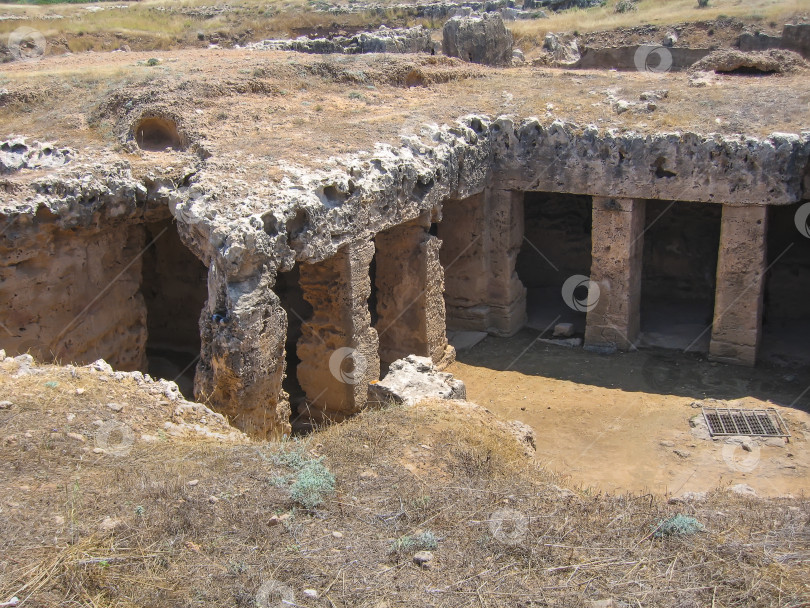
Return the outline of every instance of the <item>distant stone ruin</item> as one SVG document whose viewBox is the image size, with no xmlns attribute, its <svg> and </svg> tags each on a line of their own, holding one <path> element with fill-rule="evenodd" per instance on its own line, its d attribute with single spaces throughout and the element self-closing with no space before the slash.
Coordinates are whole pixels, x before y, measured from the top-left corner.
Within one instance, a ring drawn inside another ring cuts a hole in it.
<svg viewBox="0 0 810 608">
<path fill-rule="evenodd" d="M 253 50 L 266 50 L 289 51 L 318 54 L 404 53 L 424 53 L 435 54 L 435 47 L 431 37 L 431 31 L 423 26 L 408 28 L 388 28 L 384 26 L 372 32 L 362 32 L 352 36 L 336 36 L 329 38 L 311 38 L 304 36 L 291 40 L 280 39 L 276 40 L 269 40 L 248 44 L 246 48 Z"/>
</svg>

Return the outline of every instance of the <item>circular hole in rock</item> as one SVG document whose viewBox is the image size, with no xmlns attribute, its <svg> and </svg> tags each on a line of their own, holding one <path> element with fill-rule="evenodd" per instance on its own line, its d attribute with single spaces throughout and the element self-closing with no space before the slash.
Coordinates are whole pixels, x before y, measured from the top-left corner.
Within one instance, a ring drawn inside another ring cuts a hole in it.
<svg viewBox="0 0 810 608">
<path fill-rule="evenodd" d="M 137 145 L 143 150 L 152 151 L 165 151 L 169 149 L 179 150 L 184 148 L 184 139 L 180 134 L 174 121 L 168 119 L 153 117 L 155 118 L 145 118 L 139 122 L 135 130 L 135 137 Z"/>
</svg>

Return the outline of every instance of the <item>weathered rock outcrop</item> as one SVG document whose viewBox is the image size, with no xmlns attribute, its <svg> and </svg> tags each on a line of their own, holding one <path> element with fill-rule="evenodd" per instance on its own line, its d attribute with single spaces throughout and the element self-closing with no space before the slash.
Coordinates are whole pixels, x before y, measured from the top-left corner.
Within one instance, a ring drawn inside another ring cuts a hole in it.
<svg viewBox="0 0 810 608">
<path fill-rule="evenodd" d="M 12 173 L 24 169 L 49 169 L 62 166 L 69 162 L 75 155 L 75 150 L 68 148 L 58 148 L 52 144 L 36 142 L 32 144 L 27 144 L 24 137 L 0 142 L 0 175 Z"/>
<path fill-rule="evenodd" d="M 475 15 L 468 17 L 454 17 L 446 22 L 443 29 L 443 39 L 442 48 L 445 55 L 453 57 L 457 57 L 469 62 L 497 66 L 510 65 L 513 51 L 513 41 L 512 34 L 506 28 L 500 15 L 486 13 L 479 16 Z"/>
<path fill-rule="evenodd" d="M 787 73 L 794 72 L 808 67 L 805 61 L 797 54 L 790 51 L 780 50 L 772 50 L 761 52 L 753 52 L 747 53 L 731 49 L 714 52 L 692 65 L 690 71 L 696 72 L 707 71 L 713 71 L 719 73 L 750 72 L 773 73 Z"/>
<path fill-rule="evenodd" d="M 351 37 L 339 36 L 328 38 L 309 38 L 304 36 L 291 40 L 267 40 L 247 45 L 247 48 L 254 50 L 275 50 L 322 54 L 344 53 L 348 54 L 371 53 L 416 53 L 423 52 L 430 53 L 435 51 L 430 30 L 422 26 L 389 29 L 383 25 L 375 32 L 363 32 Z"/>
</svg>

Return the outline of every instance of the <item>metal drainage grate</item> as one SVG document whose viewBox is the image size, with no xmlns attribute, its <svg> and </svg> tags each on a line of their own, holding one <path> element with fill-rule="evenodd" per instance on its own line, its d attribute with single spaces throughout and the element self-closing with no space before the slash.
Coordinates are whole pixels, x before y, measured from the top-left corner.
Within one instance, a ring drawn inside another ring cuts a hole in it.
<svg viewBox="0 0 810 608">
<path fill-rule="evenodd" d="M 790 434 L 786 424 L 777 411 L 773 408 L 750 410 L 723 408 L 707 408 L 703 407 L 702 412 L 711 436 L 749 436 L 782 437 L 789 438 Z"/>
</svg>

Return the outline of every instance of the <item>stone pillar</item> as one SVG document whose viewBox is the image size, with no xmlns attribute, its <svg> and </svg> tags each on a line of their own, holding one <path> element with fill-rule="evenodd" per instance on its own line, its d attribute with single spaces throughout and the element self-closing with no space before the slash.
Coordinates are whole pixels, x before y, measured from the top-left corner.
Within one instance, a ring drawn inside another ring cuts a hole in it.
<svg viewBox="0 0 810 608">
<path fill-rule="evenodd" d="M 374 244 L 369 241 L 361 241 L 342 247 L 334 257 L 315 264 L 300 264 L 300 281 L 304 297 L 312 306 L 314 315 L 303 323 L 297 353 L 301 361 L 297 371 L 298 379 L 310 405 L 309 415 L 315 420 L 341 420 L 361 410 L 366 405 L 369 382 L 378 380 L 380 369 L 377 332 L 372 328 L 368 305 L 371 289 L 369 269 L 374 253 Z"/>
<path fill-rule="evenodd" d="M 487 325 L 488 307 L 484 304 L 488 283 L 487 228 L 484 201 L 484 194 L 480 193 L 462 200 L 450 201 L 445 202 L 442 209 L 442 220 L 438 226 L 438 236 L 442 243 L 440 258 L 445 275 L 445 299 L 448 330 L 486 331 Z"/>
<path fill-rule="evenodd" d="M 494 335 L 511 336 L 518 332 L 527 322 L 526 291 L 516 272 L 516 261 L 521 248 L 524 235 L 524 192 L 489 189 L 486 192 L 489 259 L 489 282 L 486 302 L 490 305 L 488 332 Z"/>
<path fill-rule="evenodd" d="M 445 298 L 447 309 L 447 325 L 450 330 L 485 331 L 493 335 L 511 336 L 526 324 L 526 290 L 518 278 L 515 267 L 523 236 L 523 193 L 505 190 L 489 189 L 483 193 L 458 201 L 449 201 L 443 207 L 443 217 L 438 234 L 442 242 L 441 261 L 445 271 Z"/>
<path fill-rule="evenodd" d="M 444 368 L 454 360 L 455 351 L 447 343 L 445 327 L 444 274 L 439 258 L 441 242 L 438 238 L 429 234 L 430 218 L 426 218 L 398 226 L 378 234 L 375 239 L 376 251 L 376 265 L 375 282 L 378 318 L 377 325 L 380 347 L 380 360 L 385 367 L 396 360 L 411 354 L 428 357 L 440 368 Z"/>
<path fill-rule="evenodd" d="M 715 306 L 709 357 L 719 361 L 754 366 L 760 339 L 765 275 L 767 264 L 766 232 L 767 228 L 767 206 L 746 206 L 742 207 L 723 205 L 720 242 L 717 271 Z"/>
<path fill-rule="evenodd" d="M 593 197 L 593 203 L 591 280 L 599 286 L 599 298 L 587 313 L 585 343 L 590 346 L 613 345 L 622 350 L 632 349 L 638 337 L 640 326 L 640 307 L 643 241 L 645 225 L 645 200 L 598 197 Z"/>
<path fill-rule="evenodd" d="M 252 436 L 265 439 L 279 439 L 282 435 L 290 433 L 290 407 L 283 394 L 284 352 L 287 318 L 278 298 L 272 291 L 275 278 L 274 273 L 263 271 L 240 280 L 228 280 L 219 259 L 210 265 L 208 281 L 209 297 L 200 317 L 200 326 L 202 342 L 201 356 L 195 377 L 195 397 L 227 416 L 234 425 Z"/>
</svg>

